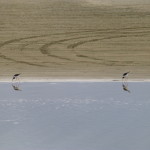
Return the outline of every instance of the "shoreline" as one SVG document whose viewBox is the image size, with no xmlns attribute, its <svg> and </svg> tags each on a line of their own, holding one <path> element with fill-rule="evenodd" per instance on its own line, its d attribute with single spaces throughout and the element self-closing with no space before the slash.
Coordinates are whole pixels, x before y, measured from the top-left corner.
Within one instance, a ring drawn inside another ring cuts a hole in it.
<svg viewBox="0 0 150 150">
<path fill-rule="evenodd" d="M 41 78 L 31 79 L 32 78 L 28 79 L 21 79 L 20 77 L 20 83 L 24 83 L 37 82 L 41 82 L 39 83 L 46 82 L 50 82 L 54 83 L 55 82 L 65 82 L 63 83 L 76 82 L 76 83 L 85 82 L 89 83 L 96 82 L 122 82 L 122 79 L 39 79 Z M 128 82 L 150 82 L 150 79 L 128 79 L 127 83 Z M 19 83 L 17 82 L 12 82 L 11 80 L 7 79 L 2 79 L 4 80 L 0 80 L 0 83 Z"/>
</svg>

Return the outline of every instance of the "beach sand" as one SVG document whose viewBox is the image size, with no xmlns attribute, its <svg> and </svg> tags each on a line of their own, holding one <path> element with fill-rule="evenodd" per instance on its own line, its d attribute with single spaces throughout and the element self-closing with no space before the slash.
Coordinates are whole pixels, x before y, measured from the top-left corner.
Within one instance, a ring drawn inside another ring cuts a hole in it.
<svg viewBox="0 0 150 150">
<path fill-rule="evenodd" d="M 31 0 L 33 1 L 25 0 L 6 0 L 8 1 L 1 0 L 0 5 L 0 56 L 0 66 L 1 70 L 0 77 L 0 81 L 5 80 L 11 80 L 13 74 L 17 73 L 21 73 L 21 78 L 25 80 L 32 79 L 42 79 L 40 80 L 54 79 L 113 79 L 111 80 L 120 79 L 123 72 L 130 71 L 130 79 L 150 79 L 150 2 L 137 0 L 137 3 L 117 3 L 118 1 L 111 2 L 108 0 L 104 3 L 101 1 L 96 0 L 92 1 L 88 0 L 71 0 L 73 1 L 65 0 Z"/>
</svg>

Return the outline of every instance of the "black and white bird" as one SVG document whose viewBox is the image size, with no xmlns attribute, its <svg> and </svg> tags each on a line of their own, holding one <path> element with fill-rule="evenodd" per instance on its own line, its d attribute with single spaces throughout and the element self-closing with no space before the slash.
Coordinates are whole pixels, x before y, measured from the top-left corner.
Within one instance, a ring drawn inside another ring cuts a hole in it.
<svg viewBox="0 0 150 150">
<path fill-rule="evenodd" d="M 18 76 L 19 78 L 20 74 L 14 74 L 12 80 L 12 81 L 15 80 L 19 79 Z"/>
<path fill-rule="evenodd" d="M 130 71 L 123 73 L 122 78 L 123 79 L 127 79 L 130 72 Z"/>
</svg>

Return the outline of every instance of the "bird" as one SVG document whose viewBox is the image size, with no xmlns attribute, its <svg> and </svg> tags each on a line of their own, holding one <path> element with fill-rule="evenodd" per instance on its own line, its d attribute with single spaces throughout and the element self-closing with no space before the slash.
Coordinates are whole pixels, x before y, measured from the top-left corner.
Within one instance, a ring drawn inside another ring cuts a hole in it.
<svg viewBox="0 0 150 150">
<path fill-rule="evenodd" d="M 12 81 L 16 79 L 17 80 L 20 75 L 21 74 L 14 74 L 12 80 Z"/>
<path fill-rule="evenodd" d="M 129 75 L 130 71 L 123 73 L 122 77 L 122 81 L 124 79 L 127 79 L 128 75 Z"/>
</svg>

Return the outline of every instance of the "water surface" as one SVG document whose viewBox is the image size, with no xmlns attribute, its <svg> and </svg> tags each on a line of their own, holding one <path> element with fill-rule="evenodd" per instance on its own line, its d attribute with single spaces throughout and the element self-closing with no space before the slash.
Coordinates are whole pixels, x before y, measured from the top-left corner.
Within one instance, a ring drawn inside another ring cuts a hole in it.
<svg viewBox="0 0 150 150">
<path fill-rule="evenodd" d="M 15 83 L 12 85 L 9 83 L 1 83 L 0 86 L 0 134 L 0 149 L 5 150 L 121 150 L 134 150 L 132 149 L 141 150 L 149 150 L 150 146 L 150 95 L 149 91 L 150 87 L 150 83 L 143 82 L 139 83 L 126 83 L 123 87 L 121 82 L 104 82 L 94 83 L 70 82 L 68 83 L 59 82 L 55 83 L 20 83 L 22 84 Z"/>
</svg>

